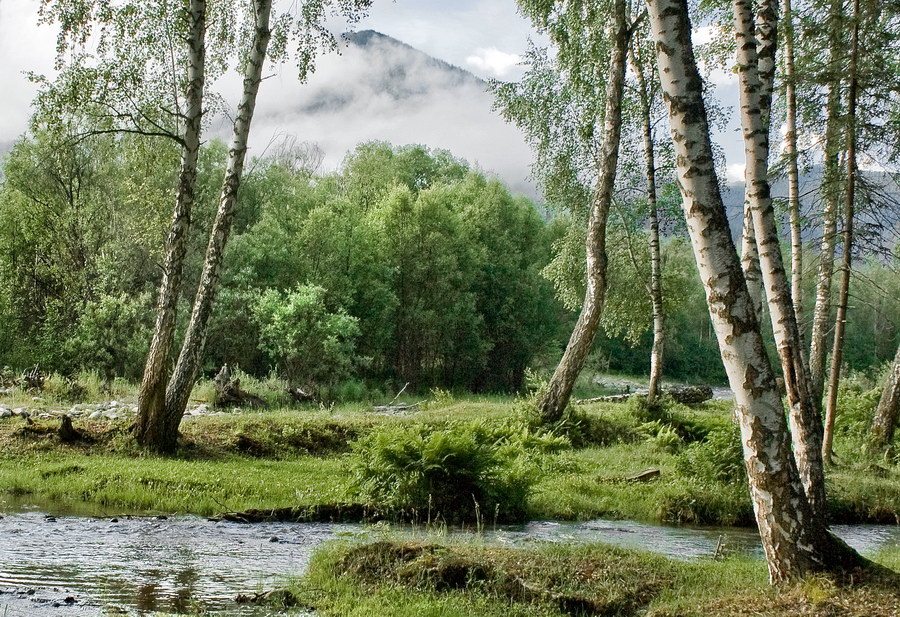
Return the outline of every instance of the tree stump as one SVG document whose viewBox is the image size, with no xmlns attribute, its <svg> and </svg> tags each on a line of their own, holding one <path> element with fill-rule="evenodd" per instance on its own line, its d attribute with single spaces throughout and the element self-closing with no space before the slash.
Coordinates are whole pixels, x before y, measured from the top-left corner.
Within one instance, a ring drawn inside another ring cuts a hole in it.
<svg viewBox="0 0 900 617">
<path fill-rule="evenodd" d="M 262 398 L 248 392 L 243 391 L 240 386 L 240 379 L 236 378 L 232 378 L 230 369 L 226 363 L 220 370 L 214 380 L 214 386 L 215 390 L 213 404 L 214 407 L 225 407 L 232 406 L 262 408 L 267 407 Z"/>
<path fill-rule="evenodd" d="M 74 428 L 70 417 L 64 414 L 61 419 L 61 423 L 58 432 L 60 440 L 64 443 L 71 443 L 79 441 L 83 439 L 83 436 L 81 432 Z"/>
</svg>

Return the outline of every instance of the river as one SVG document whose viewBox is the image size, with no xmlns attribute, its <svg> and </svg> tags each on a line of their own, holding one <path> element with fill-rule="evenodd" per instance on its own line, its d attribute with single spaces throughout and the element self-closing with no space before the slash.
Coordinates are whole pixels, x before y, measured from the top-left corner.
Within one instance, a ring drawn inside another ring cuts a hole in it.
<svg viewBox="0 0 900 617">
<path fill-rule="evenodd" d="M 350 524 L 269 523 L 249 525 L 210 521 L 200 517 L 104 512 L 85 504 L 34 503 L 31 499 L 0 497 L 0 617 L 63 617 L 107 614 L 150 615 L 158 612 L 227 615 L 262 616 L 279 614 L 270 609 L 236 604 L 237 594 L 251 594 L 277 587 L 286 577 L 303 573 L 313 550 L 323 542 L 336 537 L 371 533 L 368 527 Z M 720 543 L 727 552 L 759 553 L 759 542 L 753 530 L 729 528 L 697 528 L 651 525 L 628 521 L 597 520 L 586 522 L 533 522 L 519 526 L 507 526 L 486 531 L 487 540 L 510 545 L 525 545 L 535 542 L 602 542 L 658 552 L 681 560 L 713 556 Z M 900 526 L 853 525 L 835 527 L 835 532 L 866 555 L 882 549 L 900 549 Z"/>
</svg>

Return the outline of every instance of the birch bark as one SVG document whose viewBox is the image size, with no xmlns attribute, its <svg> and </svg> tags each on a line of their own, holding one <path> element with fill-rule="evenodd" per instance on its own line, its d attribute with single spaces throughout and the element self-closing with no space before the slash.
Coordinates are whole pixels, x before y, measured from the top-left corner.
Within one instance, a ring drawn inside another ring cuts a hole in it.
<svg viewBox="0 0 900 617">
<path fill-rule="evenodd" d="M 648 216 L 650 225 L 649 242 L 651 273 L 649 292 L 652 307 L 653 327 L 653 340 L 651 349 L 650 372 L 647 397 L 650 404 L 654 401 L 659 392 L 661 378 L 665 337 L 665 315 L 662 286 L 662 273 L 657 194 L 655 152 L 651 116 L 651 94 L 644 75 L 644 68 L 638 60 L 633 47 L 630 47 L 630 57 L 638 88 L 643 138 L 648 207 Z"/>
<path fill-rule="evenodd" d="M 582 369 L 593 344 L 599 324 L 605 299 L 607 262 L 606 245 L 606 231 L 618 161 L 622 119 L 622 103 L 624 88 L 626 60 L 630 34 L 626 19 L 626 0 L 615 0 L 615 19 L 612 29 L 614 44 L 610 55 L 605 107 L 604 130 L 605 137 L 599 153 L 599 169 L 596 187 L 592 199 L 589 217 L 586 248 L 587 266 L 587 287 L 582 309 L 564 353 L 537 407 L 543 421 L 549 423 L 557 421 L 562 417 L 570 399 L 575 382 Z"/>
<path fill-rule="evenodd" d="M 255 25 L 253 39 L 244 72 L 243 91 L 234 126 L 225 176 L 205 258 L 204 266 L 189 325 L 177 363 L 166 388 L 164 412 L 158 417 L 152 429 L 152 439 L 147 441 L 147 446 L 159 451 L 171 451 L 176 446 L 178 430 L 201 360 L 208 322 L 220 278 L 224 251 L 232 225 L 238 190 L 242 176 L 248 137 L 271 33 L 269 28 L 272 0 L 254 0 Z"/>
<path fill-rule="evenodd" d="M 198 158 L 201 138 L 205 74 L 206 44 L 206 0 L 190 0 L 188 15 L 190 25 L 188 38 L 189 60 L 187 75 L 181 169 L 174 212 L 166 242 L 166 252 L 154 331 L 146 363 L 139 396 L 135 435 L 139 443 L 149 445 L 158 442 L 157 429 L 164 424 L 166 382 L 168 374 L 170 354 L 175 331 L 177 310 L 196 184 Z"/>
<path fill-rule="evenodd" d="M 683 206 L 700 276 L 704 284 L 711 317 L 719 343 L 721 355 L 736 402 L 753 505 L 772 582 L 786 581 L 814 571 L 837 570 L 858 566 L 864 561 L 853 551 L 831 535 L 809 507 L 791 450 L 790 439 L 774 374 L 766 356 L 758 324 L 731 236 L 714 169 L 708 122 L 702 96 L 702 82 L 694 59 L 686 0 L 646 0 L 656 43 L 660 78 L 668 107 L 676 158 L 677 174 L 683 198 Z"/>
<path fill-rule="evenodd" d="M 768 114 L 771 106 L 774 48 L 774 41 L 760 42 L 757 31 L 773 39 L 776 19 L 773 0 L 765 0 L 755 18 L 751 0 L 734 0 L 733 8 L 740 93 L 741 118 L 745 147 L 746 169 L 746 197 L 753 222 L 772 327 L 780 359 L 788 402 L 794 454 L 807 498 L 814 515 L 824 520 L 826 507 L 824 471 L 821 456 L 821 417 L 810 387 L 809 370 L 806 363 L 781 252 L 768 180 L 769 130 Z M 755 28 L 755 24 L 766 23 L 766 28 Z M 760 47 L 767 54 L 761 58 L 758 54 Z"/>
<path fill-rule="evenodd" d="M 803 265 L 801 223 L 797 137 L 797 107 L 794 65 L 794 34 L 792 0 L 783 0 L 783 22 L 785 98 L 786 111 L 785 154 L 787 161 L 789 221 L 791 233 L 791 295 L 793 300 L 795 313 L 802 339 L 804 314 L 803 289 Z"/>
</svg>

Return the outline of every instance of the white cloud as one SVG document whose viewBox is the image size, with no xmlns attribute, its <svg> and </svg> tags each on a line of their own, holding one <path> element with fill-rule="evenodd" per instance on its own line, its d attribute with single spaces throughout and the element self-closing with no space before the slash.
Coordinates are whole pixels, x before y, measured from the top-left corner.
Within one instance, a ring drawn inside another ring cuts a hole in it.
<svg viewBox="0 0 900 617">
<path fill-rule="evenodd" d="M 733 164 L 728 164 L 726 170 L 726 177 L 729 182 L 745 182 L 745 163 L 735 163 Z"/>
<path fill-rule="evenodd" d="M 521 57 L 517 54 L 508 53 L 501 51 L 494 47 L 489 48 L 482 48 L 476 49 L 474 53 L 466 58 L 466 64 L 471 67 L 485 74 L 500 78 L 504 77 L 510 73 L 521 61 Z"/>
</svg>

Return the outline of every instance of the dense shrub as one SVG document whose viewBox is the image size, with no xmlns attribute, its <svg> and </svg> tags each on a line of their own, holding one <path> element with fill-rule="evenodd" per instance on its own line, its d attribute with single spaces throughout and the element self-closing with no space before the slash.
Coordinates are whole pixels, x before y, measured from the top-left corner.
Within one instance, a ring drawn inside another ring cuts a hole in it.
<svg viewBox="0 0 900 617">
<path fill-rule="evenodd" d="M 281 367 L 289 380 L 293 382 L 320 384 L 332 384 L 349 375 L 353 366 L 356 339 L 360 333 L 357 320 L 342 311 L 330 312 L 325 305 L 325 289 L 303 284 L 285 295 L 271 289 L 260 296 L 254 308 L 254 315 L 259 325 L 261 346 Z"/>
<path fill-rule="evenodd" d="M 692 443 L 680 454 L 676 461 L 676 469 L 683 476 L 711 482 L 744 486 L 747 481 L 739 429 L 735 426 L 730 429 L 718 429 L 709 433 L 704 440 Z"/>
<path fill-rule="evenodd" d="M 382 429 L 354 442 L 351 469 L 357 489 L 363 498 L 402 517 L 457 522 L 483 520 L 519 521 L 525 519 L 528 495 L 539 470 L 529 453 L 544 452 L 567 446 L 565 440 L 523 429 L 517 432 L 481 423 L 440 428 L 408 427 Z"/>
</svg>

